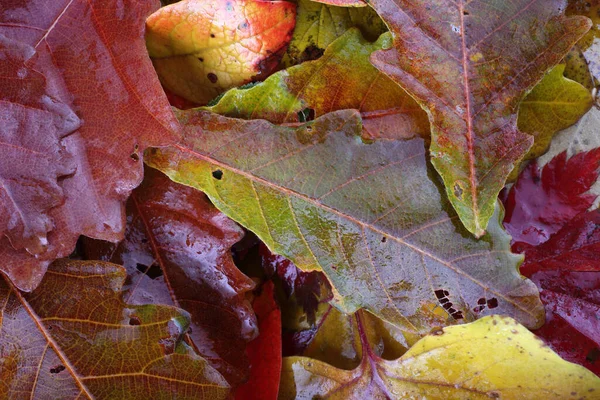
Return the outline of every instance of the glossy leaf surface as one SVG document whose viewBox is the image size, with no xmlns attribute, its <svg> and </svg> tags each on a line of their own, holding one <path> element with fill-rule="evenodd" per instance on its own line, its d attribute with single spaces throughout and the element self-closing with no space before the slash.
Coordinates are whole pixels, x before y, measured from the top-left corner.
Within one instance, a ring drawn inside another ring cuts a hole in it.
<svg viewBox="0 0 600 400">
<path fill-rule="evenodd" d="M 439 329 L 419 341 L 398 359 L 387 360 L 382 350 L 390 347 L 390 343 L 382 341 L 375 324 L 362 313 L 357 313 L 355 325 L 349 332 L 354 332 L 354 348 L 360 349 L 359 364 L 353 368 L 340 368 L 319 360 L 303 357 L 284 358 L 280 399 L 293 399 L 302 396 L 307 398 L 354 399 L 423 399 L 484 399 L 495 398 L 518 399 L 535 399 L 541 396 L 548 399 L 562 399 L 566 398 L 595 399 L 600 389 L 600 379 L 582 367 L 562 360 L 530 332 L 510 318 L 502 316 L 489 316 L 470 324 Z M 335 331 L 344 325 L 321 327 Z"/>
<path fill-rule="evenodd" d="M 154 1 L 118 1 L 94 2 L 79 0 L 65 0 L 48 2 L 44 0 L 5 0 L 2 5 L 0 20 L 0 34 L 31 47 L 37 52 L 20 67 L 24 72 L 31 68 L 46 76 L 48 85 L 53 86 L 52 98 L 57 105 L 63 103 L 70 106 L 83 123 L 77 132 L 63 139 L 61 143 L 73 158 L 73 173 L 59 182 L 65 200 L 48 212 L 51 226 L 45 250 L 34 257 L 30 252 L 15 249 L 4 236 L 0 241 L 0 256 L 3 260 L 2 269 L 18 287 L 24 290 L 31 290 L 39 283 L 48 264 L 53 260 L 70 254 L 79 235 L 115 241 L 122 237 L 124 226 L 123 203 L 133 188 L 141 182 L 143 173 L 141 157 L 146 146 L 161 146 L 175 141 L 178 127 L 146 52 L 143 38 L 144 20 L 157 5 Z M 29 155 L 23 155 L 23 160 L 11 162 L 14 166 L 29 160 Z"/>
<path fill-rule="evenodd" d="M 3 398 L 51 398 L 55 399 L 92 398 L 104 399 L 119 398 L 125 393 L 132 399 L 167 398 L 227 398 L 228 388 L 226 381 L 202 359 L 190 351 L 181 340 L 189 325 L 189 314 L 170 306 L 148 305 L 129 305 L 124 302 L 122 288 L 126 275 L 123 268 L 114 264 L 99 262 L 60 261 L 53 264 L 39 287 L 29 295 L 22 294 L 3 279 L 0 283 L 0 394 Z"/>
<path fill-rule="evenodd" d="M 388 25 L 395 38 L 393 49 L 373 53 L 372 60 L 374 65 L 397 82 L 428 110 L 432 131 L 431 153 L 433 164 L 444 180 L 447 195 L 467 229 L 478 237 L 483 234 L 493 214 L 497 196 L 515 163 L 524 156 L 532 143 L 532 137 L 517 130 L 517 108 L 524 95 L 541 79 L 546 71 L 559 62 L 572 46 L 590 27 L 590 20 L 582 17 L 563 17 L 565 2 L 560 0 L 465 1 L 441 0 L 406 1 L 402 0 L 372 0 L 371 4 Z"/>
<path fill-rule="evenodd" d="M 358 28 L 366 39 L 373 42 L 377 40 L 380 35 L 388 30 L 381 19 L 371 7 L 354 8 L 350 7 L 338 7 L 334 5 L 328 5 L 310 0 L 298 0 L 297 10 L 296 25 L 287 51 L 283 58 L 282 63 L 286 68 L 306 61 L 313 60 L 321 56 L 328 46 L 350 29 Z"/>
<path fill-rule="evenodd" d="M 248 377 L 248 360 L 245 354 L 246 343 L 257 335 L 256 319 L 250 305 L 244 296 L 255 286 L 252 280 L 240 272 L 234 264 L 231 255 L 231 247 L 244 236 L 239 226 L 230 220 L 212 206 L 205 195 L 189 187 L 174 183 L 161 173 L 148 167 L 145 178 L 141 186 L 133 192 L 127 204 L 128 223 L 124 240 L 117 245 L 112 245 L 105 242 L 86 242 L 85 253 L 88 258 L 109 261 L 125 266 L 128 276 L 126 300 L 132 304 L 165 304 L 179 307 L 190 313 L 191 319 L 189 338 L 199 354 L 223 375 L 233 385 L 243 382 Z"/>
<path fill-rule="evenodd" d="M 233 89 L 224 94 L 217 104 L 208 110 L 227 116 L 248 119 L 266 119 L 273 123 L 284 123 L 305 122 L 309 113 L 312 118 L 318 117 L 332 111 L 347 109 L 357 109 L 361 112 L 366 136 L 370 138 L 428 136 L 429 132 L 429 125 L 426 114 L 410 96 L 390 79 L 371 65 L 369 59 L 371 53 L 389 44 L 391 39 L 389 35 L 383 35 L 374 43 L 367 42 L 357 29 L 351 29 L 329 46 L 321 58 L 278 72 L 265 81 L 247 89 Z"/>
<path fill-rule="evenodd" d="M 579 153 L 568 159 L 566 151 L 561 153 L 554 158 L 540 170 L 535 161 L 529 164 L 521 174 L 517 182 L 510 190 L 505 202 L 506 214 L 504 220 L 504 226 L 512 237 L 514 250 L 524 244 L 536 245 L 546 241 L 566 223 L 579 214 L 587 210 L 593 203 L 596 196 L 587 192 L 596 181 L 600 164 L 600 149 L 595 149 L 588 152 Z"/>
<path fill-rule="evenodd" d="M 304 270 L 323 270 L 333 284 L 336 305 L 349 313 L 362 306 L 413 333 L 423 333 L 440 324 L 469 321 L 492 312 L 511 314 L 530 327 L 538 326 L 543 318 L 538 296 L 533 285 L 517 273 L 519 257 L 509 253 L 509 238 L 498 224 L 499 214 L 491 224 L 488 235 L 477 242 L 457 223 L 456 216 L 435 182 L 426 161 L 423 141 L 377 141 L 372 144 L 363 143 L 360 137 L 362 126 L 358 112 L 348 110 L 328 114 L 308 124 L 295 128 L 274 126 L 262 120 L 248 121 L 225 118 L 211 113 L 195 111 L 179 112 L 179 118 L 186 128 L 182 144 L 170 149 L 153 151 L 148 162 L 177 181 L 203 190 L 220 210 L 255 233 L 276 253 L 284 255 Z M 481 307 L 481 300 L 489 307 Z"/>
<path fill-rule="evenodd" d="M 287 45 L 291 37 L 295 22 L 295 4 L 285 1 L 245 0 L 185 0 L 164 7 L 148 18 L 146 39 L 149 52 L 163 85 L 176 94 L 196 103 L 205 104 L 225 90 L 248 82 L 257 77 L 265 78 L 276 65 Z"/>
</svg>

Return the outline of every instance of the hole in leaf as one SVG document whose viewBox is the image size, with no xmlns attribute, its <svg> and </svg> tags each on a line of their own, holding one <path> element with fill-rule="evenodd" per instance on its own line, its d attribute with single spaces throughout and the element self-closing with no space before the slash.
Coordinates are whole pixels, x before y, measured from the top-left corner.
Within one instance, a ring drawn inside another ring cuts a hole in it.
<svg viewBox="0 0 600 400">
<path fill-rule="evenodd" d="M 315 116 L 315 112 L 314 109 L 309 108 L 305 108 L 297 113 L 299 122 L 308 122 L 314 120 Z"/>
<path fill-rule="evenodd" d="M 457 183 L 455 183 L 454 188 L 454 195 L 459 199 L 461 199 L 462 198 L 463 190 L 461 186 Z"/>
<path fill-rule="evenodd" d="M 215 38 L 215 35 L 211 33 L 210 36 L 211 38 Z"/>
<path fill-rule="evenodd" d="M 137 264 L 136 265 L 136 269 L 141 272 L 145 274 L 150 278 L 154 280 L 155 279 L 162 276 L 163 274 L 162 269 L 157 264 L 153 264 L 149 267 L 145 265 L 139 263 Z"/>
<path fill-rule="evenodd" d="M 204 62 L 204 59 L 201 57 L 200 57 L 197 59 L 201 62 Z"/>
<path fill-rule="evenodd" d="M 139 318 L 137 317 L 131 317 L 129 321 L 129 325 L 134 326 L 142 325 L 141 324 L 141 322 Z"/>
<path fill-rule="evenodd" d="M 480 298 L 477 303 L 480 305 L 485 305 L 486 303 L 486 302 L 485 298 Z"/>
<path fill-rule="evenodd" d="M 382 243 L 386 243 L 387 239 L 388 238 L 384 236 L 381 240 Z"/>
<path fill-rule="evenodd" d="M 133 161 L 138 162 L 140 159 L 138 154 L 136 153 L 132 153 L 130 156 L 132 160 L 135 160 Z"/>
<path fill-rule="evenodd" d="M 214 84 L 215 83 L 219 80 L 218 79 L 217 75 L 212 72 L 207 74 L 207 78 L 208 78 L 210 82 Z"/>
<path fill-rule="evenodd" d="M 462 312 L 463 311 L 456 311 L 456 312 L 452 314 L 452 316 L 453 318 L 459 320 L 457 319 L 462 319 L 464 318 Z"/>
<path fill-rule="evenodd" d="M 470 13 L 466 10 L 463 10 L 463 15 L 468 16 L 469 14 Z"/>
<path fill-rule="evenodd" d="M 218 180 L 221 180 L 223 176 L 223 172 L 220 170 L 216 170 L 212 172 L 213 179 L 214 178 Z"/>
<path fill-rule="evenodd" d="M 55 374 L 59 373 L 67 368 L 64 367 L 66 366 L 60 365 L 59 365 L 50 369 L 50 373 Z"/>
<path fill-rule="evenodd" d="M 438 299 L 444 298 L 442 297 L 445 297 L 444 291 L 440 289 L 441 290 L 437 290 L 436 289 L 435 294 Z"/>
<path fill-rule="evenodd" d="M 498 302 L 496 298 L 492 298 L 487 301 L 487 305 L 489 309 L 492 309 L 498 307 Z"/>
</svg>

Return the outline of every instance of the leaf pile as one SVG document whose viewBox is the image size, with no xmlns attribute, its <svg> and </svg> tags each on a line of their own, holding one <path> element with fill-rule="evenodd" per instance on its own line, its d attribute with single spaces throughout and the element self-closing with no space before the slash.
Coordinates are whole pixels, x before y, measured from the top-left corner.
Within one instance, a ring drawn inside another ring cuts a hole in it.
<svg viewBox="0 0 600 400">
<path fill-rule="evenodd" d="M 170 1 L 146 0 L 5 0 L 0 19 L 0 398 L 251 399 L 567 398 L 594 399 L 600 395 L 600 198 L 600 149 L 597 98 L 596 3 L 560 0 L 192 0 Z"/>
</svg>

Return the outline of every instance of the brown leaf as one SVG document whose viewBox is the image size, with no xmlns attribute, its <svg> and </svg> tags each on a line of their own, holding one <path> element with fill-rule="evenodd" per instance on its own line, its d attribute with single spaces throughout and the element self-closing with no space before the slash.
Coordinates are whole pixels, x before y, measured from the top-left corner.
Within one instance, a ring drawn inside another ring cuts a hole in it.
<svg viewBox="0 0 600 400">
<path fill-rule="evenodd" d="M 167 304 L 182 308 L 191 314 L 191 330 L 189 337 L 197 351 L 233 385 L 243 382 L 248 376 L 248 360 L 245 353 L 246 343 L 257 336 L 257 325 L 252 307 L 246 299 L 246 292 L 254 287 L 253 281 L 240 272 L 232 261 L 231 246 L 240 240 L 244 233 L 240 227 L 217 210 L 201 192 L 173 182 L 157 170 L 147 168 L 145 178 L 141 186 L 134 190 L 127 205 L 127 217 L 128 223 L 124 240 L 117 245 L 91 240 L 85 241 L 84 247 L 87 258 L 108 261 L 123 265 L 129 276 L 126 299 L 130 304 Z"/>
<path fill-rule="evenodd" d="M 181 340 L 189 325 L 189 315 L 182 310 L 162 305 L 129 305 L 124 302 L 122 288 L 126 275 L 123 267 L 103 262 L 59 261 L 52 265 L 39 287 L 30 294 L 22 294 L 8 281 L 0 280 L 0 397 L 13 399 L 30 398 L 72 399 L 76 398 L 101 399 L 125 398 L 132 399 L 174 398 L 181 399 L 208 398 L 223 399 L 227 397 L 228 386 L 224 379 L 202 359 L 193 353 Z"/>
<path fill-rule="evenodd" d="M 518 130 L 516 125 L 518 105 L 529 89 L 533 87 L 553 65 L 557 64 L 573 45 L 590 28 L 590 21 L 584 17 L 564 17 L 565 0 L 498 0 L 484 1 L 448 0 L 372 0 L 371 4 L 388 25 L 395 38 L 394 47 L 387 51 L 376 52 L 371 58 L 375 66 L 387 74 L 405 89 L 422 105 L 428 109 L 432 132 L 431 152 L 433 164 L 444 180 L 447 195 L 466 228 L 478 237 L 483 234 L 493 213 L 497 196 L 515 163 L 523 157 L 532 143 L 532 138 Z"/>
<path fill-rule="evenodd" d="M 68 255 L 80 234 L 107 240 L 117 240 L 122 237 L 124 226 L 123 203 L 132 189 L 141 182 L 143 171 L 141 158 L 145 147 L 165 145 L 174 141 L 178 127 L 147 55 L 144 42 L 144 20 L 157 5 L 154 1 L 119 1 L 92 2 L 81 0 L 64 0 L 48 2 L 44 0 L 7 0 L 2 3 L 3 12 L 0 18 L 0 34 L 30 46 L 37 52 L 37 56 L 28 60 L 24 67 L 36 70 L 45 75 L 49 86 L 57 86 L 63 82 L 68 92 L 53 94 L 55 101 L 70 105 L 82 122 L 81 129 L 60 142 L 73 157 L 76 165 L 76 172 L 58 183 L 64 194 L 64 201 L 48 213 L 51 225 L 46 251 L 33 257 L 29 252 L 14 249 L 6 238 L 1 240 L 0 251 L 3 261 L 1 268 L 20 289 L 31 290 L 39 283 L 48 264 L 55 258 Z"/>
</svg>

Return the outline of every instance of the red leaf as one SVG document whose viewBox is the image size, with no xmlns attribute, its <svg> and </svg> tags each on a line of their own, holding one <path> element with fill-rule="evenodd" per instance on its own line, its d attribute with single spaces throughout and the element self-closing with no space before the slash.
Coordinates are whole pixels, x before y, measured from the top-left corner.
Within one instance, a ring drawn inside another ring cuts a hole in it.
<svg viewBox="0 0 600 400">
<path fill-rule="evenodd" d="M 258 400 L 277 399 L 282 363 L 281 313 L 274 299 L 274 284 L 269 280 L 263 287 L 263 291 L 260 296 L 255 299 L 253 306 L 259 322 L 260 335 L 247 345 L 247 352 L 251 363 L 250 378 L 248 382 L 237 389 L 235 396 L 235 400 Z"/>
<path fill-rule="evenodd" d="M 0 243 L 1 268 L 21 290 L 32 290 L 39 283 L 48 265 L 53 259 L 68 255 L 81 234 L 106 240 L 118 241 L 123 235 L 124 225 L 123 203 L 133 188 L 141 182 L 143 171 L 141 158 L 145 147 L 167 145 L 175 140 L 178 127 L 146 52 L 144 38 L 144 25 L 146 17 L 158 7 L 157 1 L 4 0 L 0 17 L 0 34 L 31 47 L 39 55 L 26 61 L 23 67 L 36 70 L 45 75 L 50 86 L 59 86 L 63 81 L 66 91 L 52 93 L 54 101 L 70 105 L 82 121 L 82 128 L 59 143 L 74 157 L 76 173 L 57 182 L 63 191 L 64 199 L 56 206 L 56 198 L 48 203 L 51 208 L 47 214 L 47 248 L 35 257 L 11 243 L 3 236 Z M 29 163 L 30 159 L 25 155 L 12 164 Z M 34 171 L 24 177 L 30 179 Z M 2 92 L 7 91 L 2 81 Z M 43 131 L 44 136 L 52 133 Z"/>
<path fill-rule="evenodd" d="M 595 196 L 586 193 L 598 178 L 598 169 L 600 165 L 600 149 L 595 149 L 588 152 L 580 153 L 567 160 L 565 151 L 555 157 L 540 171 L 535 162 L 530 163 L 521 174 L 517 182 L 511 189 L 504 203 L 506 210 L 504 221 L 505 228 L 513 236 L 513 251 L 518 251 L 523 243 L 537 245 L 546 241 L 567 222 L 577 215 L 589 208 L 595 200 Z"/>
</svg>

